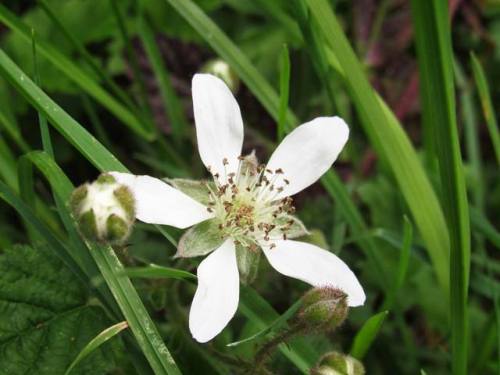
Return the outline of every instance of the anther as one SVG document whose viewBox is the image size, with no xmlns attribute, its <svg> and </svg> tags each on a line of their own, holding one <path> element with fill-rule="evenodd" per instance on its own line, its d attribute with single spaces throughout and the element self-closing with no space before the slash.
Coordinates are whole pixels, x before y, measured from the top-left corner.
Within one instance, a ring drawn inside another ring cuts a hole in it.
<svg viewBox="0 0 500 375">
<path fill-rule="evenodd" d="M 285 172 L 280 168 L 279 168 L 275 170 L 275 173 L 278 174 L 282 174 Z"/>
<path fill-rule="evenodd" d="M 228 165 L 229 163 L 227 158 L 223 158 L 222 162 L 224 166 L 225 165 Z"/>
</svg>

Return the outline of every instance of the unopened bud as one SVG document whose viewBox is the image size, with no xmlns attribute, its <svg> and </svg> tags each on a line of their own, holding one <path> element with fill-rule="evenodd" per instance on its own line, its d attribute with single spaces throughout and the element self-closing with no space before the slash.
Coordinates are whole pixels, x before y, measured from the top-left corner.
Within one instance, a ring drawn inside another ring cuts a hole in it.
<svg viewBox="0 0 500 375">
<path fill-rule="evenodd" d="M 203 66 L 202 71 L 210 74 L 214 75 L 224 81 L 231 91 L 234 93 L 238 91 L 240 83 L 238 77 L 230 66 L 224 60 L 220 59 L 214 59 L 209 61 Z"/>
<path fill-rule="evenodd" d="M 86 183 L 80 186 L 73 191 L 70 201 L 70 206 L 83 236 L 90 240 L 100 242 L 106 242 L 114 244 L 122 244 L 128 237 L 135 219 L 135 203 L 133 195 L 127 187 L 118 183 L 112 175 L 108 174 L 101 174 L 95 182 L 91 183 Z"/>
<path fill-rule="evenodd" d="M 312 329 L 330 331 L 342 324 L 348 314 L 347 295 L 339 289 L 331 287 L 313 288 L 302 297 L 302 306 L 298 313 L 298 317 L 303 324 Z"/>
<path fill-rule="evenodd" d="M 320 360 L 317 366 L 310 370 L 311 375 L 365 375 L 365 370 L 363 364 L 358 360 L 351 356 L 336 352 L 332 352 L 324 355 Z"/>
</svg>

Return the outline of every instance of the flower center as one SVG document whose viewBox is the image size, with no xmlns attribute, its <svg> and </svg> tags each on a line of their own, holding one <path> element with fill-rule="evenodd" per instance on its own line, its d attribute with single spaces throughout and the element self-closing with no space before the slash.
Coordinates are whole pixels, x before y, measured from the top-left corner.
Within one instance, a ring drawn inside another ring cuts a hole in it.
<svg viewBox="0 0 500 375">
<path fill-rule="evenodd" d="M 262 165 L 258 165 L 254 156 L 250 155 L 246 157 L 238 157 L 238 168 L 236 173 L 228 173 L 221 176 L 217 173 L 213 173 L 215 185 L 207 184 L 209 191 L 209 197 L 208 212 L 214 212 L 222 237 L 232 237 L 236 244 L 253 251 L 257 250 L 261 242 L 268 242 L 271 248 L 275 246 L 272 240 L 285 239 L 294 221 L 290 215 L 295 211 L 292 198 L 288 197 L 279 200 L 278 196 L 290 182 L 284 177 L 284 171 L 280 169 L 273 171 L 267 169 Z M 228 160 L 224 157 L 223 162 L 224 168 L 228 164 Z"/>
</svg>

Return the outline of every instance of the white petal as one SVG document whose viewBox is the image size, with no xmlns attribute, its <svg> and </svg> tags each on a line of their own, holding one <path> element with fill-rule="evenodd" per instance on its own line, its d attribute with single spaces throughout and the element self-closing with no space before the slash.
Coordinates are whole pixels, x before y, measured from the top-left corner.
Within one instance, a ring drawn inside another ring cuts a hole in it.
<svg viewBox="0 0 500 375">
<path fill-rule="evenodd" d="M 238 104 L 230 90 L 222 80 L 210 74 L 197 74 L 193 77 L 192 86 L 193 105 L 199 154 L 204 164 L 211 169 L 212 173 L 219 173 L 222 179 L 226 173 L 237 172 L 238 158 L 241 154 L 244 135 L 242 118 Z M 226 157 L 229 164 L 224 168 L 223 161 Z"/>
<path fill-rule="evenodd" d="M 221 246 L 202 261 L 197 269 L 198 285 L 191 307 L 189 318 L 189 327 L 193 337 L 199 342 L 203 343 L 210 340 L 220 333 L 232 318 L 237 310 L 239 299 L 239 277 L 234 243 L 231 239 L 227 239 Z"/>
<path fill-rule="evenodd" d="M 213 215 L 207 211 L 206 207 L 196 201 L 187 195 L 176 189 L 159 179 L 148 176 L 137 176 L 132 174 L 116 172 L 109 172 L 115 177 L 118 182 L 127 186 L 131 189 L 134 195 L 136 203 L 136 218 L 144 222 L 154 224 L 170 225 L 179 228 L 185 228 L 193 225 L 213 217 Z"/>
<path fill-rule="evenodd" d="M 283 178 L 289 181 L 288 185 L 277 180 L 277 185 L 284 187 L 283 192 L 277 195 L 276 200 L 292 195 L 302 190 L 317 181 L 330 167 L 337 157 L 347 141 L 349 133 L 349 129 L 345 122 L 339 117 L 319 117 L 298 127 L 285 137 L 272 155 L 267 165 L 267 169 L 275 170 L 280 169 L 284 171 Z"/>
<path fill-rule="evenodd" d="M 317 287 L 326 286 L 332 286 L 343 290 L 348 296 L 348 302 L 349 306 L 356 306 L 363 305 L 365 300 L 365 294 L 359 282 L 354 274 L 344 262 L 334 254 L 318 247 L 314 245 L 303 242 L 288 240 L 272 241 L 277 247 L 270 249 L 269 244 L 261 243 L 264 252 L 272 267 L 284 275 L 298 279 Z"/>
</svg>

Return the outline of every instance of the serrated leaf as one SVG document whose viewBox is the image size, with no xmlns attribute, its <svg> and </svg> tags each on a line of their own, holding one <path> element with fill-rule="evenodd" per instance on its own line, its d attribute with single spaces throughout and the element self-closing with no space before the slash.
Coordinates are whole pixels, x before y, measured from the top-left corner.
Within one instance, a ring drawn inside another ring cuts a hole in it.
<svg viewBox="0 0 500 375">
<path fill-rule="evenodd" d="M 213 182 L 209 182 L 205 180 L 195 180 L 176 178 L 174 179 L 165 179 L 166 183 L 167 182 L 175 188 L 181 191 L 195 200 L 204 205 L 208 205 L 209 201 L 209 190 L 206 184 L 213 185 Z"/>
<path fill-rule="evenodd" d="M 221 237 L 217 222 L 215 219 L 211 219 L 198 224 L 192 227 L 184 233 L 179 242 L 177 252 L 175 257 L 193 257 L 206 255 L 214 250 L 222 244 L 225 239 Z"/>
<path fill-rule="evenodd" d="M 236 250 L 238 270 L 239 270 L 240 280 L 244 285 L 248 285 L 252 283 L 257 276 L 261 253 L 260 249 L 253 251 L 243 247 L 241 245 L 237 245 Z"/>
<path fill-rule="evenodd" d="M 87 304 L 87 295 L 81 284 L 77 282 L 69 270 L 62 266 L 61 262 L 40 249 L 35 250 L 26 246 L 17 246 L 6 250 L 0 258 L 0 364 L 0 374 L 32 374 L 43 375 L 62 374 L 85 345 L 89 341 L 105 327 L 102 308 Z M 91 354 L 73 370 L 73 374 L 107 374 L 114 364 L 114 359 L 105 345 Z"/>
</svg>

